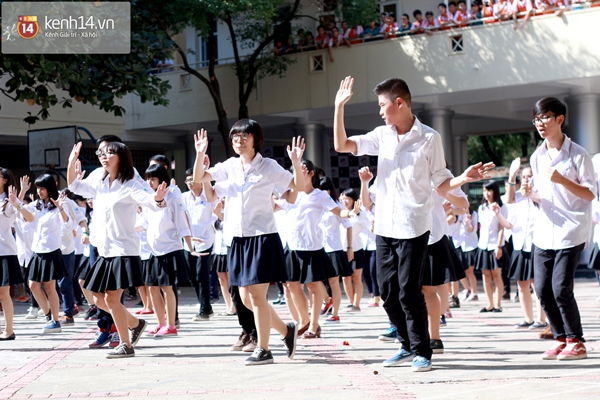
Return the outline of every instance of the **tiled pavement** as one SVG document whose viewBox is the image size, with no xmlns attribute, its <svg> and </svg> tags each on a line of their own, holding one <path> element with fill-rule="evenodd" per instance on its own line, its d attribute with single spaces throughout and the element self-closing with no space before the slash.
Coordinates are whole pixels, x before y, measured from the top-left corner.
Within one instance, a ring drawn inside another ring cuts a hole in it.
<svg viewBox="0 0 600 400">
<path fill-rule="evenodd" d="M 600 288 L 594 279 L 577 280 L 576 296 L 580 306 L 589 355 L 587 360 L 566 362 L 542 361 L 540 356 L 553 342 L 537 339 L 537 333 L 513 328 L 522 318 L 519 303 L 504 302 L 504 313 L 491 315 L 478 313 L 484 301 L 463 304 L 460 309 L 453 309 L 453 316 L 441 330 L 446 352 L 433 358 L 434 370 L 424 373 L 412 373 L 408 365 L 395 368 L 382 368 L 381 361 L 395 353 L 398 345 L 378 341 L 376 337 L 388 327 L 383 308 L 366 308 L 366 299 L 361 313 L 341 313 L 341 324 L 323 325 L 322 339 L 300 340 L 295 360 L 288 360 L 276 333 L 270 338 L 276 364 L 246 368 L 243 363 L 248 353 L 232 352 L 228 349 L 240 333 L 236 317 L 216 316 L 205 322 L 191 322 L 196 309 L 191 288 L 183 288 L 180 307 L 182 325 L 179 336 L 159 339 L 144 335 L 136 348 L 136 358 L 109 360 L 104 357 L 105 349 L 88 349 L 87 345 L 94 336 L 95 324 L 76 317 L 75 327 L 66 327 L 60 334 L 40 335 L 43 322 L 25 320 L 26 305 L 16 305 L 16 341 L 0 342 L 0 399 L 85 398 L 112 397 L 147 398 L 266 399 L 294 398 L 311 399 L 472 399 L 600 398 L 600 303 L 594 300 L 600 295 Z M 287 311 L 283 305 L 275 307 L 286 319 Z M 216 313 L 224 311 L 224 305 L 220 303 L 214 305 Z"/>
</svg>

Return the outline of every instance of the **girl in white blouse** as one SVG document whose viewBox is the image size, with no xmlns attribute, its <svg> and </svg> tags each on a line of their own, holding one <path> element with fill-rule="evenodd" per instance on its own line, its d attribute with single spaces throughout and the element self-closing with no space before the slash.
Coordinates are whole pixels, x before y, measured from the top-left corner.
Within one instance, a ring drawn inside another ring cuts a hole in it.
<svg viewBox="0 0 600 400">
<path fill-rule="evenodd" d="M 451 227 L 453 241 L 462 263 L 463 268 L 467 277 L 460 281 L 465 289 L 463 299 L 465 301 L 478 301 L 477 286 L 477 280 L 474 273 L 478 251 L 478 239 L 477 235 L 478 215 L 476 211 L 472 211 L 469 206 L 465 214 L 456 215 L 456 222 Z"/>
<path fill-rule="evenodd" d="M 64 193 L 59 196 L 54 177 L 44 173 L 33 182 L 37 189 L 38 202 L 28 204 L 25 208 L 35 216 L 35 230 L 32 249 L 33 255 L 28 265 L 29 273 L 30 289 L 36 300 L 46 316 L 48 323 L 43 329 L 43 333 L 61 332 L 61 327 L 59 320 L 59 300 L 56 288 L 56 280 L 62 278 L 65 273 L 64 261 L 60 250 L 62 241 L 59 233 L 63 225 L 68 229 L 72 229 L 73 224 L 63 207 L 63 203 L 66 196 Z M 44 290 L 40 287 L 43 282 Z M 51 305 L 48 310 L 48 301 Z"/>
<path fill-rule="evenodd" d="M 75 144 L 69 159 L 68 173 L 69 189 L 82 196 L 94 199 L 94 225 L 98 227 L 93 237 L 97 245 L 99 256 L 85 280 L 85 288 L 93 292 L 96 306 L 111 313 L 116 325 L 120 340 L 120 344 L 106 355 L 107 358 L 133 357 L 135 353 L 133 347 L 139 339 L 147 324 L 144 320 L 135 318 L 121 303 L 121 298 L 124 288 L 144 285 L 141 274 L 140 241 L 135 229 L 137 204 L 157 212 L 168 204 L 164 199 L 168 190 L 167 183 L 162 183 L 153 194 L 140 180 L 136 179 L 130 151 L 123 143 L 110 142 L 97 153 L 105 173 L 82 181 L 83 174 L 78 158 L 82 143 Z"/>
<path fill-rule="evenodd" d="M 506 268 L 507 263 L 504 248 L 503 228 L 510 229 L 510 224 L 506 219 L 508 212 L 506 205 L 503 205 L 500 196 L 498 183 L 494 181 L 489 181 L 483 185 L 483 199 L 478 211 L 480 226 L 480 235 L 478 244 L 479 252 L 477 258 L 477 269 L 482 270 L 484 289 L 488 301 L 487 306 L 481 309 L 480 312 L 502 312 L 501 304 L 503 288 L 503 282 L 501 273 L 502 268 Z M 493 294 L 492 281 L 495 288 L 496 296 L 496 302 L 493 301 Z"/>
<path fill-rule="evenodd" d="M 21 272 L 17 255 L 17 246 L 11 230 L 19 213 L 21 214 L 26 221 L 33 221 L 33 217 L 19 202 L 16 195 L 16 182 L 10 170 L 4 168 L 0 168 L 0 300 L 2 304 L 5 322 L 4 332 L 0 331 L 0 341 L 5 340 L 15 340 L 15 335 L 13 328 L 14 307 L 10 292 L 11 285 L 23 284 L 23 277 Z"/>
<path fill-rule="evenodd" d="M 228 248 L 228 265 L 230 277 L 230 285 L 238 286 L 243 302 L 248 308 L 253 310 L 258 334 L 258 342 L 253 354 L 246 360 L 245 365 L 273 364 L 273 357 L 268 348 L 270 330 L 271 326 L 280 333 L 287 348 L 287 357 L 292 358 L 295 353 L 297 330 L 296 323 L 285 324 L 267 301 L 267 293 L 270 282 L 286 281 L 287 277 L 281 241 L 278 235 L 272 208 L 271 195 L 275 192 L 282 194 L 289 188 L 295 192 L 304 188 L 304 179 L 301 168 L 301 158 L 304 151 L 304 141 L 300 138 L 292 140 L 292 146 L 287 149 L 292 162 L 294 175 L 284 169 L 274 160 L 262 157 L 260 151 L 264 138 L 262 130 L 257 121 L 242 119 L 234 124 L 230 131 L 230 137 L 234 151 L 240 156 L 231 158 L 205 171 L 203 163 L 208 144 L 207 132 L 203 130 L 199 131 L 194 141 L 197 153 L 193 176 L 194 182 L 207 182 L 215 180 L 224 184 L 226 201 L 224 235 Z"/>
</svg>

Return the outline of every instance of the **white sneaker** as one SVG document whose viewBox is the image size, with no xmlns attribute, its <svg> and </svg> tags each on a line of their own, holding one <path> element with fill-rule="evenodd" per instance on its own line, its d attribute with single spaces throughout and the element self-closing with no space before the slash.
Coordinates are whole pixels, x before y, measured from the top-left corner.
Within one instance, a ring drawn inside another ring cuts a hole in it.
<svg viewBox="0 0 600 400">
<path fill-rule="evenodd" d="M 43 309 L 39 309 L 37 312 L 37 316 L 40 317 L 45 317 L 45 315 Z"/>
<path fill-rule="evenodd" d="M 38 308 L 34 307 L 29 307 L 27 311 L 28 311 L 27 316 L 26 314 L 25 319 L 37 319 L 38 315 Z M 43 314 L 43 311 L 42 312 Z"/>
<path fill-rule="evenodd" d="M 468 290 L 466 289 L 465 289 L 461 291 L 459 297 L 461 301 L 465 301 L 469 296 L 470 294 Z"/>
<path fill-rule="evenodd" d="M 473 301 L 477 301 L 479 300 L 478 297 L 477 293 L 474 293 L 470 294 L 468 298 L 465 300 L 466 302 Z"/>
</svg>

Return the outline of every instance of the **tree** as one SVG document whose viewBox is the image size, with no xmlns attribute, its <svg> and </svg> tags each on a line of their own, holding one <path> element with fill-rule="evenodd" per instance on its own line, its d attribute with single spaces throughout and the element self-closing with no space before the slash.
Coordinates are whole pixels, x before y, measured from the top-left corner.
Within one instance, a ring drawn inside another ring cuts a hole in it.
<svg viewBox="0 0 600 400">
<path fill-rule="evenodd" d="M 73 100 L 91 104 L 117 116 L 123 116 L 125 109 L 115 103 L 115 98 L 120 98 L 130 93 L 137 94 L 142 102 L 152 101 L 156 105 L 167 105 L 168 101 L 165 97 L 171 86 L 150 73 L 153 61 L 168 58 L 172 43 L 171 39 L 160 30 L 156 22 L 142 17 L 154 1 L 142 0 L 132 0 L 131 27 L 131 53 L 122 55 L 54 54 L 0 54 L 0 77 L 9 77 L 4 88 L 0 87 L 1 94 L 14 101 L 26 102 L 32 106 L 37 105 L 42 108 L 36 115 L 29 112 L 24 121 L 32 125 L 40 119 L 48 119 L 50 107 L 60 104 L 63 108 L 72 107 Z M 8 40 L 14 27 L 4 27 L 2 40 Z"/>
<path fill-rule="evenodd" d="M 536 140 L 539 136 L 530 132 L 520 133 L 483 136 L 470 136 L 467 143 L 468 151 L 469 164 L 483 160 L 488 159 L 493 162 L 498 166 L 508 166 L 514 158 L 519 157 L 528 159 L 535 149 L 537 144 Z"/>
</svg>

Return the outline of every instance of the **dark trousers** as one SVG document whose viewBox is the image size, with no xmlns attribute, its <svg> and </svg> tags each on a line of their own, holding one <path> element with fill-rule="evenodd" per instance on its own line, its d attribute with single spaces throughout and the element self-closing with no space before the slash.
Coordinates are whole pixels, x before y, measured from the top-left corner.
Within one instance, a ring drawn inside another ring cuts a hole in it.
<svg viewBox="0 0 600 400">
<path fill-rule="evenodd" d="M 558 250 L 546 250 L 534 247 L 533 254 L 535 289 L 546 315 L 555 338 L 562 336 L 572 339 L 576 338 L 581 339 L 583 335 L 579 310 L 573 293 L 575 272 L 579 263 L 584 244 L 570 248 Z"/>
<path fill-rule="evenodd" d="M 78 305 L 82 305 L 83 303 L 84 298 L 82 290 L 77 277 L 73 275 L 73 288 L 75 303 Z M 74 271 L 77 271 L 80 265 L 83 254 L 78 254 L 76 255 L 75 256 L 75 264 Z"/>
<path fill-rule="evenodd" d="M 257 335 L 255 321 L 253 312 L 246 307 L 243 303 L 239 291 L 239 287 L 235 286 L 230 286 L 229 290 L 232 298 L 233 303 L 236 309 L 238 321 L 242 328 L 244 333 L 245 333 L 256 339 L 257 339 Z"/>
<path fill-rule="evenodd" d="M 196 293 L 200 305 L 199 314 L 212 314 L 212 307 L 210 301 L 210 272 L 212 261 L 212 255 L 208 255 L 199 257 L 195 257 L 191 253 L 186 251 L 186 255 L 188 260 L 189 274 L 190 281 Z M 202 252 L 210 253 L 212 251 L 212 247 Z"/>
<path fill-rule="evenodd" d="M 504 259 L 504 264 L 503 262 L 501 274 L 503 281 L 503 291 L 510 296 L 511 292 L 511 287 L 510 278 L 508 275 L 510 267 L 510 261 L 512 258 L 512 254 L 514 250 L 513 241 L 511 236 L 508 241 L 506 241 L 503 247 L 503 252 L 506 252 Z"/>
<path fill-rule="evenodd" d="M 219 292 L 220 284 L 218 278 L 217 272 L 216 271 L 212 271 L 212 263 L 211 261 L 211 266 L 209 267 L 211 270 L 209 274 L 210 278 L 211 294 L 211 299 L 219 300 Z"/>
<path fill-rule="evenodd" d="M 74 252 L 67 255 L 63 254 L 63 257 L 65 265 L 65 273 L 64 277 L 58 280 L 58 284 L 62 301 L 64 315 L 69 317 L 73 317 L 74 311 L 74 304 L 73 279 L 75 264 L 75 256 Z"/>
<path fill-rule="evenodd" d="M 373 294 L 373 296 L 380 296 L 380 292 L 379 287 L 377 280 L 376 257 L 376 252 L 374 251 L 365 250 L 365 252 L 368 264 L 364 267 L 362 276 L 369 293 Z"/>
<path fill-rule="evenodd" d="M 384 308 L 393 324 L 397 329 L 398 336 L 404 348 L 431 360 L 432 353 L 428 328 L 427 311 L 424 296 L 422 292 L 422 281 L 424 265 L 427 260 L 427 255 L 429 232 L 418 237 L 409 239 L 396 239 L 380 236 L 376 236 L 377 274 L 381 296 L 384 301 Z"/>
</svg>

